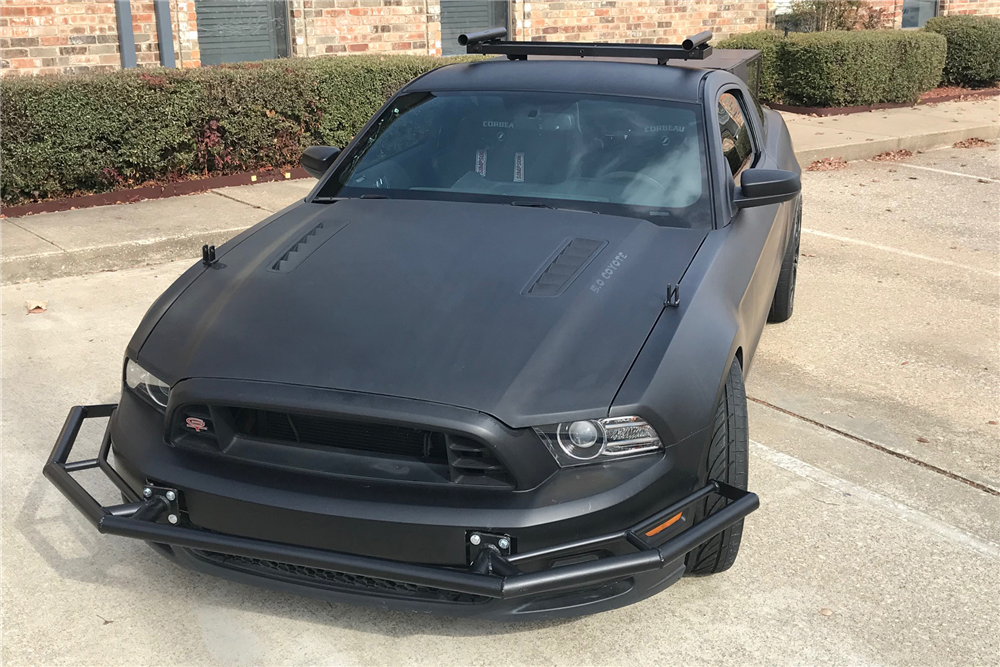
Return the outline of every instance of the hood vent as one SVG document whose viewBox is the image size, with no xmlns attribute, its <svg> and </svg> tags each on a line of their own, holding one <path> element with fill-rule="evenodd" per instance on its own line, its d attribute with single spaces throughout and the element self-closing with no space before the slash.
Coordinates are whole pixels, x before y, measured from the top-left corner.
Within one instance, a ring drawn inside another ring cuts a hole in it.
<svg viewBox="0 0 1000 667">
<path fill-rule="evenodd" d="M 553 259 L 529 285 L 521 294 L 532 296 L 543 296 L 548 297 L 560 295 L 587 266 L 608 242 L 588 239 L 572 239 L 565 243 L 556 253 Z"/>
<path fill-rule="evenodd" d="M 331 225 L 321 222 L 310 230 L 267 267 L 269 271 L 281 273 L 288 273 L 297 267 L 324 243 L 350 223 Z"/>
</svg>

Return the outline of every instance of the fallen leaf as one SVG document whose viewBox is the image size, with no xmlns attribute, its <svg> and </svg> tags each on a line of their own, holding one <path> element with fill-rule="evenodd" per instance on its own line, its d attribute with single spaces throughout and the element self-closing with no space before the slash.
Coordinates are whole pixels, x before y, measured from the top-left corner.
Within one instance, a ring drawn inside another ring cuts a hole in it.
<svg viewBox="0 0 1000 667">
<path fill-rule="evenodd" d="M 977 138 L 972 138 L 957 142 L 953 144 L 953 148 L 969 148 L 993 146 L 992 142 Z"/>
<path fill-rule="evenodd" d="M 917 442 L 922 443 L 929 443 L 930 441 L 928 438 L 921 436 L 916 439 Z"/>
<path fill-rule="evenodd" d="M 837 170 L 847 168 L 848 164 L 843 159 L 838 157 L 839 158 L 824 158 L 813 162 L 807 167 L 807 171 L 824 171 Z"/>
<path fill-rule="evenodd" d="M 903 361 L 901 365 L 908 365 L 909 363 L 909 361 Z"/>
<path fill-rule="evenodd" d="M 829 617 L 833 615 L 833 610 L 829 608 L 822 608 L 819 610 L 819 614 L 826 617 Z"/>
<path fill-rule="evenodd" d="M 872 161 L 897 161 L 912 157 L 914 155 L 911 151 L 903 149 L 893 150 L 881 153 L 871 158 Z"/>
<path fill-rule="evenodd" d="M 986 423 L 989 425 L 994 425 L 992 426 L 1000 425 L 1000 421 L 999 423 L 997 420 L 991 420 Z"/>
<path fill-rule="evenodd" d="M 45 312 L 47 308 L 47 301 L 26 301 L 25 303 L 27 314 L 36 314 Z"/>
</svg>

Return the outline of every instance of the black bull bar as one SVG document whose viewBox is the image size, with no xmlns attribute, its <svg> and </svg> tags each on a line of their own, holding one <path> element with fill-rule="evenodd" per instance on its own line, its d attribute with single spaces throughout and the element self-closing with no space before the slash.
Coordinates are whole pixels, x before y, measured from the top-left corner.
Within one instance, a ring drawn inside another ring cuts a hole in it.
<svg viewBox="0 0 1000 667">
<path fill-rule="evenodd" d="M 42 472 L 101 533 L 196 549 L 391 580 L 499 599 L 508 599 L 576 589 L 663 568 L 759 508 L 757 495 L 715 480 L 629 529 L 524 553 L 503 556 L 498 550 L 483 549 L 468 570 L 413 564 L 236 536 L 175 524 L 178 516 L 168 512 L 177 500 L 159 488 L 149 497 L 141 498 L 107 462 L 111 445 L 110 428 L 106 429 L 98 457 L 71 462 L 67 461 L 84 420 L 111 417 L 117 405 L 73 406 Z M 651 547 L 644 538 L 648 531 L 713 493 L 729 500 L 724 508 L 659 545 Z M 610 556 L 586 562 L 527 573 L 519 571 L 517 563 L 616 542 L 625 539 L 637 549 L 636 553 Z M 70 473 L 98 467 L 131 502 L 107 507 L 101 505 Z"/>
</svg>

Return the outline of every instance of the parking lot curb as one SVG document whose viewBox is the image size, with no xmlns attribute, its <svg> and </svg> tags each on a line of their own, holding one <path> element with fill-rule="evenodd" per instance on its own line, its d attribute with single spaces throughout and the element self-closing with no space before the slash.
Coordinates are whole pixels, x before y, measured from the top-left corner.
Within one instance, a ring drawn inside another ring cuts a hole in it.
<svg viewBox="0 0 1000 667">
<path fill-rule="evenodd" d="M 200 257 L 200 247 L 205 244 L 218 244 L 239 233 L 243 228 L 204 231 L 191 235 L 157 239 L 152 242 L 131 242 L 101 246 L 77 251 L 66 251 L 60 250 L 21 256 L 3 257 L 0 261 L 0 281 L 2 285 L 48 280 L 57 278 L 120 270 L 150 264 L 163 263 L 173 260 L 181 260 L 193 263 Z"/>
<path fill-rule="evenodd" d="M 868 159 L 887 151 L 904 149 L 915 152 L 950 146 L 956 142 L 972 138 L 991 140 L 1000 138 L 1000 124 L 992 123 L 963 128 L 895 137 L 886 137 L 860 142 L 854 141 L 846 142 L 842 145 L 811 149 L 807 148 L 794 151 L 801 167 L 806 167 L 814 161 L 825 158 L 838 158 L 848 161 L 852 161 Z"/>
</svg>

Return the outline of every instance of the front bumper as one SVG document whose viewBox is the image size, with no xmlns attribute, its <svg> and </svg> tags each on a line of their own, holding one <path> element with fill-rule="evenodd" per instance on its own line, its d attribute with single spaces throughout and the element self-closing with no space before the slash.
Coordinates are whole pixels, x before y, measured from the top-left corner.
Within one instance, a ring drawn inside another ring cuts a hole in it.
<svg viewBox="0 0 1000 667">
<path fill-rule="evenodd" d="M 756 494 L 714 481 L 630 527 L 592 537 L 516 554 L 487 532 L 472 562 L 465 568 L 424 565 L 239 536 L 186 525 L 181 510 L 182 490 L 149 484 L 141 497 L 107 462 L 112 442 L 108 428 L 97 458 L 70 462 L 69 457 L 84 420 L 111 417 L 117 405 L 72 407 L 43 473 L 100 532 L 152 542 L 183 565 L 242 580 L 306 594 L 330 593 L 326 597 L 427 611 L 508 618 L 519 615 L 576 615 L 618 606 L 641 599 L 674 582 L 683 572 L 683 559 L 688 552 L 754 511 L 760 505 Z M 653 530 L 676 517 L 682 517 L 694 504 L 715 493 L 730 501 L 724 509 L 654 546 L 650 543 Z M 70 473 L 97 467 L 115 484 L 129 503 L 103 507 Z M 625 541 L 634 551 L 524 573 L 517 565 L 543 559 L 551 562 L 561 555 L 570 555 Z"/>
</svg>

